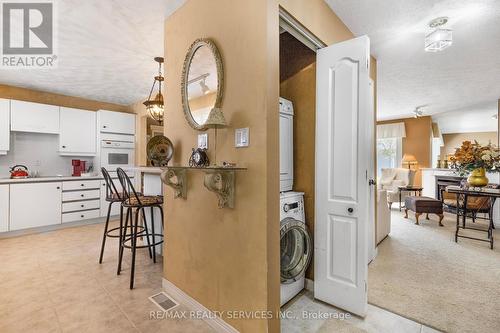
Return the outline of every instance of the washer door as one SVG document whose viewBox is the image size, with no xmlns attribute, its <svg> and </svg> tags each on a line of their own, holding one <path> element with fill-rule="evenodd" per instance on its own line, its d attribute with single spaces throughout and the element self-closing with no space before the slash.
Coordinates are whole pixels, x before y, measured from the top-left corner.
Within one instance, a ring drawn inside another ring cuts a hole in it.
<svg viewBox="0 0 500 333">
<path fill-rule="evenodd" d="M 286 218 L 281 221 L 280 236 L 280 267 L 281 283 L 291 283 L 297 280 L 303 276 L 311 260 L 312 254 L 311 238 L 304 223 L 292 218 Z"/>
</svg>

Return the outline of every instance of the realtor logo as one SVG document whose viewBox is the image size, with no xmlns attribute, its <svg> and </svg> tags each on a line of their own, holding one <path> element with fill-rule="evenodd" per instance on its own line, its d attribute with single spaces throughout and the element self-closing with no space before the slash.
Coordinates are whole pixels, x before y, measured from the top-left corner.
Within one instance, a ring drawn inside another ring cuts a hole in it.
<svg viewBox="0 0 500 333">
<path fill-rule="evenodd" d="M 21 2 L 11 2 L 2 2 L 2 68 L 36 67 L 41 68 L 54 67 L 54 62 L 57 58 L 54 54 L 54 4 L 51 2 L 39 2 L 35 3 Z"/>
</svg>

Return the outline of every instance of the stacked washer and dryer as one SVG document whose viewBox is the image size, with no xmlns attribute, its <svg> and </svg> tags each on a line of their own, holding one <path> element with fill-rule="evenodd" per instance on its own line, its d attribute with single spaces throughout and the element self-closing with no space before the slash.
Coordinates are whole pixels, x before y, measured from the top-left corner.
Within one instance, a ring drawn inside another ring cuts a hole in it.
<svg viewBox="0 0 500 333">
<path fill-rule="evenodd" d="M 281 298 L 281 307 L 299 293 L 305 286 L 305 272 L 311 260 L 313 246 L 312 248 L 311 239 L 305 223 L 304 198 L 304 192 L 293 192 L 293 170 L 294 166 L 293 151 L 293 121 L 294 116 L 293 103 L 281 97 L 279 102 L 280 130 L 280 254 Z"/>
</svg>

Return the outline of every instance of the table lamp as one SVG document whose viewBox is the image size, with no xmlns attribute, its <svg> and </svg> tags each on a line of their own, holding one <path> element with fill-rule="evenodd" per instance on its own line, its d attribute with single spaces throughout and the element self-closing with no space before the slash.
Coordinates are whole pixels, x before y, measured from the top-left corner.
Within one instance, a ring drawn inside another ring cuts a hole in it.
<svg viewBox="0 0 500 333">
<path fill-rule="evenodd" d="M 415 166 L 419 163 L 418 162 L 415 156 L 411 154 L 404 154 L 402 161 L 402 165 L 404 166 L 408 166 L 408 169 L 411 169 L 411 166 Z"/>
<path fill-rule="evenodd" d="M 216 158 L 217 133 L 217 129 L 220 128 L 227 127 L 227 123 L 226 122 L 223 114 L 220 108 L 213 108 L 210 112 L 204 124 L 204 127 L 210 128 L 214 128 L 215 132 L 214 157 L 214 165 L 217 165 Z"/>
</svg>

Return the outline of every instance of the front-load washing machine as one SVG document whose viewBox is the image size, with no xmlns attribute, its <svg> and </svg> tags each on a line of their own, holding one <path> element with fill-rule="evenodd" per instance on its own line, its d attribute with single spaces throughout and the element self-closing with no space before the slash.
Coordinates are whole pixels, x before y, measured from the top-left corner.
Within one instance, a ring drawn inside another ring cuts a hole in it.
<svg viewBox="0 0 500 333">
<path fill-rule="evenodd" d="M 280 265 L 281 289 L 280 306 L 284 305 L 302 290 L 305 286 L 305 272 L 311 260 L 313 247 L 312 247 L 310 235 L 305 224 L 305 218 L 303 192 L 280 192 Z"/>
</svg>

